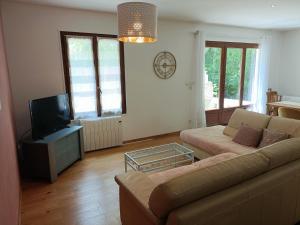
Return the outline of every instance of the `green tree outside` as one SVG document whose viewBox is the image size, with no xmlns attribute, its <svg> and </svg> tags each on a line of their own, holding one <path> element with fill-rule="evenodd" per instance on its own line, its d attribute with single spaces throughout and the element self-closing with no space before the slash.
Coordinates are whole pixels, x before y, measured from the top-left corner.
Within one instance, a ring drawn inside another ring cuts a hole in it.
<svg viewBox="0 0 300 225">
<path fill-rule="evenodd" d="M 225 81 L 225 98 L 232 99 L 239 99 L 240 81 L 241 68 L 242 60 L 242 49 L 238 48 L 228 48 L 227 51 L 226 76 Z M 206 48 L 205 53 L 205 69 L 208 76 L 208 80 L 213 83 L 213 97 L 218 97 L 219 95 L 220 72 L 221 60 L 221 48 Z M 246 54 L 245 76 L 244 85 L 244 100 L 251 100 L 251 87 L 252 79 L 254 75 L 256 58 L 256 49 L 252 49 L 248 48 Z"/>
</svg>

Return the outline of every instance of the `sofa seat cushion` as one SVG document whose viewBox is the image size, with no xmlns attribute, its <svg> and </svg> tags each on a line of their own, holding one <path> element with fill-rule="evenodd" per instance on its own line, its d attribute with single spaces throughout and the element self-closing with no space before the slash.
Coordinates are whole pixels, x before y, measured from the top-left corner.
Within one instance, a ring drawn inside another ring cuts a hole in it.
<svg viewBox="0 0 300 225">
<path fill-rule="evenodd" d="M 179 176 L 181 176 L 197 170 L 199 169 L 208 167 L 216 164 L 236 157 L 240 155 L 233 153 L 224 153 L 218 155 L 207 158 L 196 162 L 192 164 L 175 168 L 155 173 L 149 175 L 148 177 L 157 185 L 168 181 Z"/>
<path fill-rule="evenodd" d="M 214 126 L 212 127 L 203 128 L 195 129 L 185 130 L 181 132 L 180 136 L 183 141 L 197 148 L 197 147 L 204 150 L 208 153 L 212 155 L 222 154 L 223 153 L 230 152 L 238 154 L 244 154 L 253 152 L 257 150 L 256 148 L 245 146 L 243 146 L 232 141 L 232 138 L 228 136 L 223 134 L 224 126 Z"/>
</svg>

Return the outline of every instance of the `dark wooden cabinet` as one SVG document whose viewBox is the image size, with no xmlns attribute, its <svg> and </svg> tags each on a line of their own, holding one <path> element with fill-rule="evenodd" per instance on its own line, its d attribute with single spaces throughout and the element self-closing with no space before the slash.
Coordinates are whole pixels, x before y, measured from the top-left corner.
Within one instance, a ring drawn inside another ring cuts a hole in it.
<svg viewBox="0 0 300 225">
<path fill-rule="evenodd" d="M 61 130 L 54 133 L 44 138 L 39 140 L 35 140 L 29 139 L 23 141 L 22 146 L 22 151 L 24 168 L 26 177 L 39 178 L 45 178 L 52 182 L 56 180 L 58 174 L 78 160 L 82 159 L 84 158 L 82 126 L 73 126 Z"/>
</svg>

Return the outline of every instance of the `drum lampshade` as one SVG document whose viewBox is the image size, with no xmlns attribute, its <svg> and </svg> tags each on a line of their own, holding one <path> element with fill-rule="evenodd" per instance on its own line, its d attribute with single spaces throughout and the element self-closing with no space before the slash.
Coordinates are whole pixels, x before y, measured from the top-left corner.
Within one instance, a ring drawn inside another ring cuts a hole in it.
<svg viewBox="0 0 300 225">
<path fill-rule="evenodd" d="M 157 41 L 157 7 L 153 4 L 141 2 L 127 2 L 121 4 L 117 6 L 118 16 L 118 25 L 119 33 L 118 37 L 120 41 L 124 42 L 139 43 L 149 43 Z"/>
</svg>

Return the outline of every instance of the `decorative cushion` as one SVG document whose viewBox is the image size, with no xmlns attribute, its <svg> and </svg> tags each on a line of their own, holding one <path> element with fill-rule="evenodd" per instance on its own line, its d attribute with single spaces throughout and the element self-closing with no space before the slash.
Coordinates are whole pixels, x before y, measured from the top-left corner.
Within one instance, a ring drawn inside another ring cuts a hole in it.
<svg viewBox="0 0 300 225">
<path fill-rule="evenodd" d="M 275 143 L 289 138 L 289 135 L 287 133 L 280 131 L 276 130 L 264 129 L 263 134 L 263 136 L 259 145 L 258 148 L 262 148 Z"/>
<path fill-rule="evenodd" d="M 233 141 L 239 144 L 252 147 L 256 147 L 259 145 L 261 138 L 262 134 L 262 130 L 253 128 L 245 125 L 242 125 L 239 129 L 237 133 L 233 139 Z"/>
</svg>

